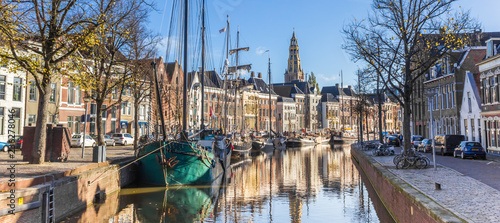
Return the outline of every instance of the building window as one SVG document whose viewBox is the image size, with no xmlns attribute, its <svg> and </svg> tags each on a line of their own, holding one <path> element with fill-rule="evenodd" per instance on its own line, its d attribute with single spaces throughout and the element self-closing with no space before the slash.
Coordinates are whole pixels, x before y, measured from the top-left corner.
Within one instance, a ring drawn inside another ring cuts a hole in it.
<svg viewBox="0 0 500 223">
<path fill-rule="evenodd" d="M 127 114 L 130 115 L 131 115 L 131 109 L 132 105 L 131 107 L 131 102 L 128 102 L 127 105 Z"/>
<path fill-rule="evenodd" d="M 13 88 L 13 101 L 21 101 L 22 95 L 22 84 L 21 86 L 22 79 L 20 78 L 15 77 L 14 79 Z"/>
<path fill-rule="evenodd" d="M 117 121 L 113 120 L 111 122 L 111 130 L 110 128 L 111 132 L 112 133 L 116 133 L 116 122 Z"/>
<path fill-rule="evenodd" d="M 74 133 L 73 130 L 73 116 L 68 116 L 67 119 L 67 126 L 70 132 L 70 133 Z"/>
<path fill-rule="evenodd" d="M 36 119 L 36 115 L 32 114 L 29 114 L 28 117 L 28 126 L 33 125 L 31 126 L 35 125 Z"/>
<path fill-rule="evenodd" d="M 102 105 L 101 108 L 102 113 L 101 111 L 101 117 L 102 119 L 106 119 L 107 118 L 106 109 L 107 106 L 106 105 Z"/>
<path fill-rule="evenodd" d="M 115 88 L 117 87 L 113 88 L 112 93 L 112 99 L 115 100 L 117 99 L 117 88 Z"/>
<path fill-rule="evenodd" d="M 111 109 L 111 119 L 116 119 L 116 106 L 112 106 L 114 107 Z"/>
<path fill-rule="evenodd" d="M 51 93 L 50 97 L 49 102 L 55 103 L 56 97 L 56 83 L 51 83 Z"/>
<path fill-rule="evenodd" d="M 0 98 L 1 100 L 5 100 L 5 88 L 6 76 L 1 75 L 0 78 Z"/>
<path fill-rule="evenodd" d="M 34 81 L 30 81 L 29 90 L 29 101 L 36 101 L 36 95 L 37 91 L 35 82 Z"/>
<path fill-rule="evenodd" d="M 75 134 L 80 134 L 81 132 L 81 116 L 75 116 L 74 125 L 75 126 L 74 131 Z"/>
<path fill-rule="evenodd" d="M 96 121 L 95 117 L 90 117 L 90 129 L 89 133 L 92 134 L 96 134 L 96 125 L 95 121 Z"/>
<path fill-rule="evenodd" d="M 126 112 L 127 102 L 123 102 L 121 105 L 121 113 L 122 115 L 126 115 Z"/>
<path fill-rule="evenodd" d="M 4 109 L 5 109 L 4 107 L 0 107 L 0 135 L 3 135 L 4 133 L 4 119 L 5 121 L 4 114 Z"/>
<path fill-rule="evenodd" d="M 90 107 L 90 115 L 96 115 L 96 104 L 92 103 Z"/>
<path fill-rule="evenodd" d="M 474 119 L 472 119 L 470 120 L 471 126 L 471 140 L 474 141 L 475 141 L 475 130 Z"/>
<path fill-rule="evenodd" d="M 81 103 L 81 90 L 79 86 L 77 86 L 75 90 L 75 104 L 80 105 Z"/>
<path fill-rule="evenodd" d="M 470 92 L 467 92 L 468 102 L 469 113 L 473 112 L 472 111 L 471 102 L 471 97 Z"/>
<path fill-rule="evenodd" d="M 68 82 L 68 97 L 67 95 L 68 99 L 67 100 L 68 104 L 73 104 L 74 102 L 74 90 L 75 92 L 73 82 Z"/>
</svg>

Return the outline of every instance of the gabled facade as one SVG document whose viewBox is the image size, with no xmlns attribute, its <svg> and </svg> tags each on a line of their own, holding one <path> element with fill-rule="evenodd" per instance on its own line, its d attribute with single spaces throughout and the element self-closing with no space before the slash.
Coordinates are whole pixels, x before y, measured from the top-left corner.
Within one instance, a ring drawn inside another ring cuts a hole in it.
<svg viewBox="0 0 500 223">
<path fill-rule="evenodd" d="M 26 95 L 24 89 L 26 78 L 26 73 L 21 71 L 12 72 L 5 66 L 1 66 L 0 69 L 0 142 L 7 142 L 9 134 L 13 136 L 13 133 L 8 131 L 14 131 L 14 135 L 22 135 L 23 133 L 25 105 L 25 101 Z M 9 129 L 9 124 L 15 124 L 10 127 Z"/>
<path fill-rule="evenodd" d="M 464 84 L 463 96 L 460 110 L 460 114 L 461 120 L 460 119 L 461 130 L 460 134 L 465 136 L 467 141 L 474 141 L 482 143 L 481 136 L 480 126 L 481 122 L 481 99 L 478 86 L 473 73 L 467 72 Z M 475 76 L 480 77 L 477 73 Z"/>
</svg>

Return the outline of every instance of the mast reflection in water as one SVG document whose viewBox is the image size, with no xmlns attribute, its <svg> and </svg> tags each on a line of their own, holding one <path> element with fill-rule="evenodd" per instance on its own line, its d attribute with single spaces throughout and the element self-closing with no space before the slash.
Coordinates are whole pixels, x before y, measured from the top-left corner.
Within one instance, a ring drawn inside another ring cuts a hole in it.
<svg viewBox="0 0 500 223">
<path fill-rule="evenodd" d="M 210 187 L 177 187 L 166 190 L 162 188 L 135 188 L 121 189 L 117 203 L 115 198 L 109 199 L 98 207 L 91 207 L 64 222 L 199 222 L 315 222 L 392 222 L 393 220 L 378 198 L 371 186 L 353 163 L 349 147 L 330 148 L 330 146 L 319 146 L 309 148 L 291 149 L 264 154 L 245 161 L 241 161 L 232 166 L 230 177 L 223 182 L 221 188 L 217 185 Z"/>
</svg>

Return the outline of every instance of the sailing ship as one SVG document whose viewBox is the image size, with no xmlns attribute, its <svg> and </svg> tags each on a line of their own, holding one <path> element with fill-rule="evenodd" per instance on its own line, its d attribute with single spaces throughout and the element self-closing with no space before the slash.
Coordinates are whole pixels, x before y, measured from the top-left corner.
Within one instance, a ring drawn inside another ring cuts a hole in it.
<svg viewBox="0 0 500 223">
<path fill-rule="evenodd" d="M 216 135 L 212 138 L 205 139 L 203 126 L 199 133 L 188 138 L 187 125 L 187 90 L 184 86 L 183 92 L 183 100 L 182 131 L 176 139 L 168 140 L 164 137 L 161 141 L 152 142 L 141 147 L 137 152 L 137 156 L 142 158 L 139 173 L 140 181 L 145 184 L 170 186 L 171 185 L 207 185 L 212 184 L 217 180 L 221 180 L 230 163 L 231 146 L 227 141 L 224 135 Z M 188 0 L 184 0 L 184 27 L 183 32 L 184 42 L 184 85 L 187 86 L 188 76 L 188 22 L 189 4 Z M 162 125 L 162 133 L 166 133 L 165 124 L 157 75 L 155 62 L 153 62 L 155 89 L 158 105 L 159 114 Z M 205 1 L 203 0 L 202 21 L 202 72 L 204 72 L 204 67 L 205 11 Z M 202 93 L 202 103 L 204 101 Z M 199 135 L 200 139 L 195 138 Z"/>
</svg>

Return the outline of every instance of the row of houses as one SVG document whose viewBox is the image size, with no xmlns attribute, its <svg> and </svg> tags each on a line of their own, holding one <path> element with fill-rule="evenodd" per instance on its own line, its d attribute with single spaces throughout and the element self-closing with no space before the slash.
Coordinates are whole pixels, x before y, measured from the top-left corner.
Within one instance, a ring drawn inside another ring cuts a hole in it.
<svg viewBox="0 0 500 223">
<path fill-rule="evenodd" d="M 467 140 L 479 142 L 492 153 L 500 153 L 500 84 L 500 53 L 500 32 L 484 32 L 478 31 L 471 35 L 472 42 L 467 46 L 460 49 L 450 51 L 447 55 L 438 61 L 435 66 L 431 67 L 426 75 L 417 80 L 413 95 L 413 102 L 411 126 L 412 134 L 422 135 L 426 138 L 438 134 L 458 134 L 465 135 Z M 431 112 L 433 117 L 431 121 Z"/>
</svg>

